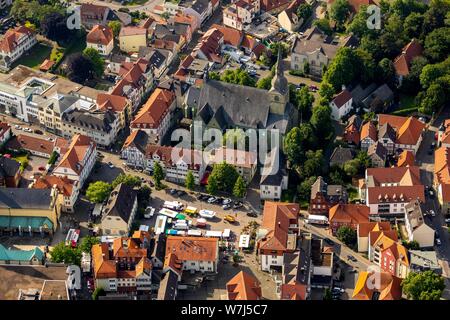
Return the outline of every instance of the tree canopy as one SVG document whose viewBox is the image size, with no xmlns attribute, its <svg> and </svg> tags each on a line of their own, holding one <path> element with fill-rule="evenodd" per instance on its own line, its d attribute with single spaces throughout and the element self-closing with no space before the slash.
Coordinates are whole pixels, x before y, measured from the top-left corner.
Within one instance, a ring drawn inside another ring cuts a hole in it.
<svg viewBox="0 0 450 320">
<path fill-rule="evenodd" d="M 107 199 L 109 195 L 112 190 L 111 186 L 109 183 L 102 181 L 95 181 L 97 182 L 90 183 L 87 189 L 86 194 L 87 198 L 92 202 L 97 203 L 101 203 Z"/>
<path fill-rule="evenodd" d="M 417 300 L 438 300 L 441 298 L 445 285 L 444 278 L 430 270 L 422 272 L 410 272 L 406 278 L 402 282 L 402 289 L 403 293 L 407 295 L 408 299 Z"/>
</svg>

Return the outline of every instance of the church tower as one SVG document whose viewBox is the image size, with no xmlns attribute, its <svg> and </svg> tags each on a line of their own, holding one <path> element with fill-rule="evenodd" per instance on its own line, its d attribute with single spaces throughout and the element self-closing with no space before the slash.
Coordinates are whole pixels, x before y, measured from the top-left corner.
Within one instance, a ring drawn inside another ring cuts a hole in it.
<svg viewBox="0 0 450 320">
<path fill-rule="evenodd" d="M 278 55 L 277 60 L 275 68 L 275 74 L 273 78 L 271 83 L 271 87 L 269 91 L 270 101 L 270 111 L 271 113 L 283 115 L 285 113 L 285 109 L 286 105 L 289 101 L 289 91 L 288 82 L 284 75 L 282 66 L 282 62 L 281 49 L 278 49 Z"/>
</svg>

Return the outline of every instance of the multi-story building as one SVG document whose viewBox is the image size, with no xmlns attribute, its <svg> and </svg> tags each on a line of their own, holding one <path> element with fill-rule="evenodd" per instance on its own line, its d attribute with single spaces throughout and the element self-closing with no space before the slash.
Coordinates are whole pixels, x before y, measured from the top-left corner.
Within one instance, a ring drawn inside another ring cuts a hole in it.
<svg viewBox="0 0 450 320">
<path fill-rule="evenodd" d="M 414 200 L 409 203 L 405 205 L 404 209 L 405 213 L 405 226 L 408 236 L 408 242 L 416 241 L 421 248 L 430 248 L 434 246 L 434 239 L 435 233 L 433 228 L 427 224 L 424 218 L 422 211 L 422 205 L 418 200 Z"/>
<path fill-rule="evenodd" d="M 377 131 L 375 125 L 370 121 L 366 123 L 361 127 L 360 137 L 361 149 L 361 150 L 366 151 L 368 150 L 370 146 L 374 144 L 377 140 Z"/>
<path fill-rule="evenodd" d="M 150 241 L 150 235 L 144 231 L 137 231 L 130 237 L 119 237 L 114 239 L 112 243 L 102 243 L 93 245 L 92 250 L 92 259 L 93 275 L 96 288 L 102 288 L 107 292 L 112 292 L 125 293 L 133 295 L 148 293 L 152 290 L 152 264 L 148 257 L 148 253 Z"/>
<path fill-rule="evenodd" d="M 355 288 L 352 295 L 352 300 L 401 300 L 402 298 L 402 292 L 401 285 L 402 279 L 394 276 L 387 272 L 379 272 L 377 275 L 367 271 L 361 271 L 355 284 Z M 372 280 L 374 276 L 376 277 L 378 276 L 380 280 L 380 285 L 378 288 L 372 285 Z"/>
<path fill-rule="evenodd" d="M 126 27 L 122 27 L 120 31 L 119 38 L 119 43 L 121 51 L 126 52 L 138 52 L 141 46 L 146 47 L 148 43 L 148 38 L 147 29 L 141 27 L 130 26 Z"/>
<path fill-rule="evenodd" d="M 257 156 L 256 152 L 247 151 L 223 147 L 221 148 L 212 150 L 209 154 L 209 160 L 208 164 L 211 166 L 225 162 L 233 166 L 236 170 L 242 177 L 247 184 L 248 184 L 252 181 L 257 169 Z"/>
<path fill-rule="evenodd" d="M 115 95 L 100 93 L 97 97 L 97 105 L 99 110 L 106 111 L 111 111 L 115 114 L 118 119 L 120 130 L 125 129 L 130 120 L 132 111 L 131 108 L 131 102 L 125 97 Z"/>
<path fill-rule="evenodd" d="M 79 195 L 79 189 L 77 181 L 71 180 L 64 176 L 47 175 L 35 178 L 31 184 L 30 183 L 30 188 L 35 189 L 51 189 L 56 186 L 60 195 L 62 195 L 63 199 L 61 208 L 63 212 L 67 212 L 69 213 L 74 212 L 74 207 Z"/>
<path fill-rule="evenodd" d="M 79 188 L 82 188 L 86 180 L 95 164 L 97 151 L 95 142 L 90 138 L 76 133 L 72 138 L 67 151 L 63 156 L 56 167 L 53 171 L 54 176 L 66 177 L 71 180 L 78 181 Z"/>
<path fill-rule="evenodd" d="M 246 29 L 249 24 L 251 23 L 255 16 L 259 14 L 259 0 L 238 0 L 223 10 L 223 25 L 234 28 L 240 30 Z"/>
<path fill-rule="evenodd" d="M 409 272 L 409 257 L 408 250 L 395 239 L 393 239 L 383 232 L 381 232 L 378 238 L 373 240 L 375 241 L 370 244 L 368 254 L 369 260 L 380 267 L 385 272 L 387 272 L 394 276 L 405 279 Z"/>
<path fill-rule="evenodd" d="M 18 187 L 21 179 L 21 172 L 20 163 L 13 159 L 11 159 L 4 157 L 0 157 L 0 187 L 9 187 L 13 188 Z"/>
<path fill-rule="evenodd" d="M 293 253 L 297 248 L 297 239 L 299 227 L 298 223 L 299 205 L 294 203 L 283 203 L 266 201 L 264 206 L 262 223 L 257 233 L 257 244 L 258 258 L 260 265 L 262 271 L 269 271 L 274 267 L 282 267 L 284 263 L 284 253 Z"/>
<path fill-rule="evenodd" d="M 132 131 L 125 141 L 121 153 L 121 157 L 125 160 L 127 165 L 130 166 L 143 169 L 146 167 L 146 153 L 147 145 L 151 142 L 149 137 L 147 133 L 141 130 Z"/>
<path fill-rule="evenodd" d="M 110 54 L 114 47 L 114 38 L 113 31 L 107 26 L 95 25 L 90 32 L 86 35 L 86 42 L 87 48 L 91 48 L 95 49 L 102 55 L 106 56 Z"/>
<path fill-rule="evenodd" d="M 260 300 L 262 297 L 262 292 L 260 282 L 253 276 L 245 272 L 241 271 L 227 282 L 226 287 L 228 300 Z"/>
<path fill-rule="evenodd" d="M 347 203 L 348 199 L 347 193 L 345 189 L 342 185 L 328 185 L 320 175 L 311 187 L 310 205 L 308 210 L 310 214 L 318 214 L 327 216 L 330 208 L 336 204 L 341 203 Z"/>
<path fill-rule="evenodd" d="M 13 29 L 8 30 L 5 34 L 0 40 L 0 69 L 9 70 L 12 64 L 19 59 L 22 55 L 33 47 L 37 42 L 35 33 L 30 29 L 24 26 L 20 26 Z"/>
<path fill-rule="evenodd" d="M 382 222 L 367 222 L 359 223 L 356 230 L 357 232 L 357 244 L 358 252 L 368 252 L 370 244 L 372 244 L 379 237 L 381 233 L 383 233 L 393 240 L 397 241 L 398 239 L 397 235 L 397 231 L 391 229 L 390 222 L 386 221 Z"/>
<path fill-rule="evenodd" d="M 333 97 L 332 101 L 330 103 L 331 110 L 332 112 L 332 118 L 335 120 L 339 120 L 346 115 L 351 111 L 353 107 L 352 105 L 353 99 L 349 91 L 345 89 L 340 92 L 340 93 Z"/>
<path fill-rule="evenodd" d="M 183 271 L 209 273 L 218 273 L 219 251 L 219 240 L 216 238 L 177 236 L 168 236 L 166 242 L 166 255 L 164 263 L 164 268 L 178 269 Z"/>
<path fill-rule="evenodd" d="M 437 191 L 437 195 L 441 210 L 446 213 L 450 213 L 450 148 L 448 147 L 442 146 L 435 151 L 434 176 L 434 185 Z"/>
<path fill-rule="evenodd" d="M 340 227 L 345 226 L 352 228 L 356 231 L 359 224 L 369 222 L 369 207 L 364 205 L 352 204 L 338 204 L 329 209 L 329 221 L 332 234 L 336 235 L 337 231 Z"/>
</svg>

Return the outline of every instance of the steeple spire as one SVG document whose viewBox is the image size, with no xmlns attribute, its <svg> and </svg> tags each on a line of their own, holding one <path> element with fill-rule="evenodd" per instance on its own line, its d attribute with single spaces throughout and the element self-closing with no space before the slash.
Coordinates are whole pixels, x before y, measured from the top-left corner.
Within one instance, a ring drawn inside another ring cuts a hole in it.
<svg viewBox="0 0 450 320">
<path fill-rule="evenodd" d="M 282 59 L 281 48 L 280 46 L 278 50 L 277 61 L 275 67 L 275 74 L 273 78 L 271 83 L 271 87 L 270 91 L 276 91 L 283 95 L 287 92 L 288 92 L 288 82 L 284 75 L 282 64 Z"/>
</svg>

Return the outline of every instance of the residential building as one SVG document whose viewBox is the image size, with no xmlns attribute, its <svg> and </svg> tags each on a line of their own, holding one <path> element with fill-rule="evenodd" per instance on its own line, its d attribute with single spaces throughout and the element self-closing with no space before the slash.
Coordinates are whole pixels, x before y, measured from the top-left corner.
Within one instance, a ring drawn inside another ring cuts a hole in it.
<svg viewBox="0 0 450 320">
<path fill-rule="evenodd" d="M 213 1 L 205 0 L 195 0 L 195 1 L 190 8 L 184 10 L 185 15 L 186 14 L 190 14 L 195 15 L 199 18 L 201 24 L 203 24 L 206 20 L 210 18 L 213 12 L 217 7 L 220 1 L 216 0 L 211 0 Z"/>
<path fill-rule="evenodd" d="M 434 246 L 434 242 L 435 234 L 434 229 L 426 222 L 424 217 L 421 202 L 414 200 L 409 203 L 405 205 L 404 209 L 405 213 L 405 226 L 408 236 L 408 241 L 410 242 L 414 241 L 418 243 L 421 248 L 430 248 Z"/>
<path fill-rule="evenodd" d="M 323 244 L 323 239 L 311 239 L 311 259 L 312 267 L 311 288 L 330 288 L 332 283 L 334 266 L 334 253 L 332 247 L 325 247 Z"/>
<path fill-rule="evenodd" d="M 131 107 L 131 103 L 126 97 L 115 95 L 100 93 L 97 97 L 97 105 L 99 110 L 105 112 L 109 111 L 113 112 L 118 120 L 118 129 L 121 130 L 125 129 L 130 120 L 132 112 Z"/>
<path fill-rule="evenodd" d="M 212 28 L 205 33 L 194 48 L 191 54 L 194 58 L 196 58 L 209 61 L 220 66 L 223 64 L 224 60 L 221 54 L 221 48 L 223 44 L 224 40 L 223 34 L 218 29 Z"/>
<path fill-rule="evenodd" d="M 225 162 L 233 166 L 246 183 L 247 185 L 252 181 L 257 169 L 257 154 L 256 152 L 233 149 L 222 147 L 223 148 L 214 149 L 209 152 L 208 163 L 211 167 L 215 164 L 219 164 Z"/>
<path fill-rule="evenodd" d="M 378 141 L 374 144 L 370 145 L 367 151 L 367 154 L 371 161 L 373 167 L 385 167 L 387 158 L 387 151 L 386 149 L 380 141 Z"/>
<path fill-rule="evenodd" d="M 59 163 L 53 171 L 54 175 L 63 177 L 66 176 L 71 180 L 78 181 L 79 188 L 82 188 L 86 180 L 95 164 L 97 151 L 95 142 L 87 136 L 77 134 L 72 137 L 68 150 L 62 157 Z"/>
<path fill-rule="evenodd" d="M 257 234 L 257 241 L 258 259 L 260 264 L 261 270 L 266 271 L 273 269 L 279 269 L 284 265 L 284 253 L 293 253 L 297 248 L 297 240 L 299 225 L 298 226 L 299 205 L 292 203 L 283 203 L 266 201 L 264 206 L 262 223 Z"/>
<path fill-rule="evenodd" d="M 345 141 L 349 144 L 353 145 L 358 146 L 360 142 L 360 132 L 362 124 L 362 122 L 361 118 L 357 115 L 352 115 L 348 120 L 344 133 L 344 141 Z"/>
<path fill-rule="evenodd" d="M 394 59 L 394 66 L 398 82 L 398 85 L 401 85 L 404 77 L 408 76 L 411 70 L 411 65 L 413 60 L 418 57 L 422 55 L 423 49 L 421 45 L 417 39 L 412 39 L 402 50 L 401 54 Z"/>
<path fill-rule="evenodd" d="M 13 159 L 11 159 L 4 157 L 0 157 L 0 187 L 13 188 L 18 188 L 21 178 L 21 174 L 20 163 Z"/>
<path fill-rule="evenodd" d="M 34 32 L 30 29 L 24 26 L 20 26 L 13 29 L 9 29 L 3 36 L 0 40 L 0 70 L 8 71 L 11 67 L 14 62 L 18 60 L 21 56 L 32 48 L 37 42 L 36 36 Z"/>
<path fill-rule="evenodd" d="M 260 2 L 261 10 L 262 10 L 266 12 L 276 12 L 281 10 L 289 4 L 290 0 L 261 0 Z"/>
<path fill-rule="evenodd" d="M 330 105 L 332 113 L 331 115 L 334 120 L 338 120 L 342 119 L 342 117 L 346 116 L 352 109 L 353 108 L 352 103 L 353 103 L 353 99 L 350 93 L 347 89 L 345 89 L 341 91 L 341 92 L 334 96 L 330 103 Z"/>
<path fill-rule="evenodd" d="M 107 26 L 95 25 L 90 32 L 86 35 L 86 44 L 87 48 L 92 48 L 97 50 L 101 55 L 108 56 L 114 48 L 114 38 L 113 31 Z"/>
<path fill-rule="evenodd" d="M 345 163 L 354 159 L 355 153 L 353 149 L 340 146 L 339 146 L 334 149 L 332 154 L 330 158 L 330 166 L 336 166 L 343 167 Z"/>
<path fill-rule="evenodd" d="M 429 270 L 433 271 L 433 272 L 438 274 L 442 274 L 442 268 L 437 257 L 436 251 L 413 250 L 409 250 L 410 266 L 410 270 L 414 272 L 423 272 Z"/>
<path fill-rule="evenodd" d="M 158 291 L 157 300 L 175 300 L 177 295 L 178 289 L 178 275 L 175 271 L 169 270 L 163 274 L 162 279 L 160 282 Z"/>
<path fill-rule="evenodd" d="M 402 279 L 406 278 L 409 272 L 409 257 L 408 250 L 402 245 L 397 242 L 397 239 L 393 239 L 382 231 L 381 233 L 374 243 L 370 245 L 368 254 L 369 260 L 377 265 L 385 272 Z"/>
<path fill-rule="evenodd" d="M 312 186 L 311 191 L 310 204 L 308 210 L 309 214 L 318 215 L 328 215 L 330 208 L 339 203 L 347 203 L 348 199 L 348 196 L 344 186 L 340 185 L 328 185 L 320 175 Z"/>
<path fill-rule="evenodd" d="M 365 223 L 369 222 L 369 209 L 366 205 L 352 204 L 338 204 L 330 208 L 329 213 L 329 218 L 330 228 L 333 235 L 335 235 L 340 227 L 344 226 L 349 227 L 356 231 L 358 224 Z"/>
<path fill-rule="evenodd" d="M 364 98 L 362 99 L 361 104 L 362 107 L 365 112 L 376 112 L 374 113 L 386 112 L 390 106 L 394 103 L 394 94 L 387 84 L 381 85 Z"/>
<path fill-rule="evenodd" d="M 438 140 L 439 146 L 450 147 L 450 119 L 445 119 L 443 123 L 439 128 L 438 135 Z"/>
<path fill-rule="evenodd" d="M 108 21 L 108 17 L 111 12 L 110 8 L 106 6 L 101 6 L 89 3 L 83 3 L 80 7 L 81 21 L 82 25 L 88 30 L 92 28 L 97 25 L 106 26 Z"/>
<path fill-rule="evenodd" d="M 160 164 L 164 171 L 166 180 L 178 183 L 184 183 L 186 179 L 188 172 L 191 171 L 194 177 L 194 182 L 199 185 L 205 173 L 206 166 L 203 161 L 202 154 L 199 150 L 174 147 L 152 145 L 148 145 L 146 151 L 146 170 L 152 172 L 156 161 Z"/>
<path fill-rule="evenodd" d="M 133 190 L 133 188 L 123 183 L 121 183 L 112 191 L 106 204 L 103 210 L 103 214 L 100 228 L 103 235 L 112 236 L 123 236 L 129 233 L 137 211 L 138 206 L 137 197 L 137 191 Z"/>
<path fill-rule="evenodd" d="M 397 240 L 397 234 L 396 230 L 392 230 L 391 227 L 390 222 L 384 221 L 386 222 L 363 222 L 358 224 L 356 229 L 357 233 L 357 244 L 358 252 L 368 252 L 371 245 L 377 240 L 381 233 L 385 234 L 392 239 Z"/>
<path fill-rule="evenodd" d="M 158 88 L 157 87 L 148 100 L 140 110 L 139 112 L 132 121 L 130 126 L 132 131 L 135 130 L 141 130 L 149 134 L 157 137 L 158 141 L 163 138 L 169 128 L 171 111 L 175 108 L 176 104 L 175 96 L 173 92 Z"/>
<path fill-rule="evenodd" d="M 47 189 L 11 188 L 0 188 L 0 231 L 5 232 L 17 233 L 21 235 L 28 232 L 31 236 L 33 233 L 48 234 L 53 234 L 56 230 L 59 224 L 59 220 L 61 212 L 61 200 L 57 188 Z"/>
<path fill-rule="evenodd" d="M 8 6 L 12 5 L 13 0 L 0 0 L 0 9 L 3 9 L 7 7 Z"/>
<path fill-rule="evenodd" d="M 375 125 L 370 121 L 366 123 L 361 127 L 360 141 L 361 145 L 361 150 L 366 151 L 368 150 L 370 146 L 374 144 L 377 140 L 377 131 Z"/>
<path fill-rule="evenodd" d="M 11 138 L 12 134 L 11 126 L 8 124 L 4 122 L 0 122 L 0 146 L 2 146 Z"/>
<path fill-rule="evenodd" d="M 414 167 L 370 168 L 366 170 L 364 185 L 359 188 L 364 189 L 365 201 L 366 205 L 370 207 L 370 215 L 390 219 L 394 217 L 399 217 L 404 216 L 404 206 L 411 201 L 417 199 L 424 202 L 425 200 L 424 186 L 420 179 L 420 168 Z"/>
<path fill-rule="evenodd" d="M 415 166 L 415 157 L 413 152 L 409 150 L 404 150 L 399 156 L 397 161 L 397 165 L 398 167 Z"/>
<path fill-rule="evenodd" d="M 43 251 L 38 247 L 33 248 L 35 249 L 25 250 L 6 248 L 0 243 L 0 265 L 42 265 L 45 260 L 45 256 Z"/>
<path fill-rule="evenodd" d="M 227 296 L 228 300 L 260 300 L 262 297 L 262 292 L 260 283 L 258 279 L 251 275 L 243 271 L 241 271 L 226 283 Z"/>
<path fill-rule="evenodd" d="M 303 18 L 299 18 L 297 14 L 297 10 L 299 6 L 306 2 L 303 0 L 293 0 L 286 9 L 280 12 L 277 17 L 278 18 L 278 22 L 282 28 L 286 30 L 291 33 L 297 31 L 299 27 L 304 23 Z"/>
<path fill-rule="evenodd" d="M 352 300 L 399 300 L 402 298 L 401 279 L 390 274 L 386 272 L 377 272 L 376 274 L 370 273 L 366 271 L 361 271 L 358 276 L 352 296 Z M 372 285 L 368 285 L 371 283 L 370 278 L 374 277 L 380 277 L 380 287 L 378 288 Z"/>
<path fill-rule="evenodd" d="M 140 27 L 130 26 L 122 27 L 119 36 L 119 42 L 120 50 L 127 53 L 132 52 L 138 52 L 141 46 L 147 46 L 148 42 L 148 36 L 147 29 Z"/>
<path fill-rule="evenodd" d="M 259 14 L 259 0 L 239 0 L 226 7 L 223 11 L 223 25 L 234 28 L 238 30 L 242 30 L 247 29 L 248 25 L 251 24 L 252 20 Z"/>
<path fill-rule="evenodd" d="M 165 267 L 170 265 L 171 260 L 175 258 L 181 264 L 181 268 L 183 271 L 208 273 L 218 273 L 219 252 L 218 239 L 216 238 L 197 237 L 177 236 L 168 236 L 166 242 L 166 256 L 164 264 Z"/>
<path fill-rule="evenodd" d="M 78 182 L 69 179 L 65 176 L 46 175 L 44 176 L 40 176 L 34 179 L 32 183 L 30 184 L 30 188 L 35 189 L 51 189 L 55 187 L 57 188 L 59 194 L 62 195 L 63 199 L 61 206 L 61 210 L 64 212 L 69 213 L 75 212 L 74 211 L 75 204 L 78 198 L 79 193 L 79 189 Z"/>
<path fill-rule="evenodd" d="M 315 77 L 321 77 L 324 69 L 335 56 L 339 47 L 350 46 L 356 44 L 353 35 L 336 41 L 335 39 L 326 35 L 317 27 L 312 27 L 304 32 L 302 36 L 295 39 L 292 47 L 291 58 L 291 70 L 303 71 L 310 74 Z"/>
<path fill-rule="evenodd" d="M 126 160 L 126 164 L 129 166 L 142 168 L 142 169 L 146 167 L 146 153 L 147 145 L 151 142 L 149 136 L 145 131 L 141 130 L 135 130 L 128 136 L 123 145 L 121 154 L 122 158 Z"/>
<path fill-rule="evenodd" d="M 18 134 L 20 135 L 15 136 L 6 143 L 6 148 L 16 152 L 26 151 L 33 155 L 40 157 L 46 158 L 50 158 L 51 155 L 55 149 L 55 142 L 49 141 L 45 139 L 34 136 L 22 134 Z"/>
<path fill-rule="evenodd" d="M 92 259 L 93 275 L 96 288 L 102 287 L 106 292 L 113 292 L 126 293 L 131 295 L 135 295 L 139 293 L 149 293 L 152 289 L 152 271 L 153 267 L 148 257 L 148 244 L 150 240 L 149 234 L 143 231 L 139 231 L 134 233 L 132 237 L 120 237 L 116 238 L 110 243 L 103 242 L 92 246 Z"/>
<path fill-rule="evenodd" d="M 437 196 L 440 206 L 441 211 L 444 213 L 450 213 L 450 155 L 450 148 L 442 146 L 435 151 L 434 175 L 434 179 L 433 183 L 437 191 Z"/>
<path fill-rule="evenodd" d="M 415 155 L 419 148 L 423 138 L 422 134 L 425 129 L 425 124 L 417 119 L 413 117 L 405 117 L 383 114 L 378 114 L 378 125 L 382 126 L 385 124 L 389 124 L 396 132 L 395 147 L 395 151 L 411 150 Z"/>
<path fill-rule="evenodd" d="M 384 146 L 387 151 L 388 155 L 394 155 L 395 151 L 396 133 L 395 129 L 388 123 L 384 123 L 383 125 L 379 125 L 378 136 L 378 141 Z"/>
<path fill-rule="evenodd" d="M 265 174 L 263 170 L 261 175 L 260 186 L 260 199 L 263 201 L 267 200 L 272 201 L 280 201 L 282 195 L 282 191 L 287 190 L 288 188 L 288 174 L 285 168 L 281 168 L 274 174 Z"/>
</svg>

